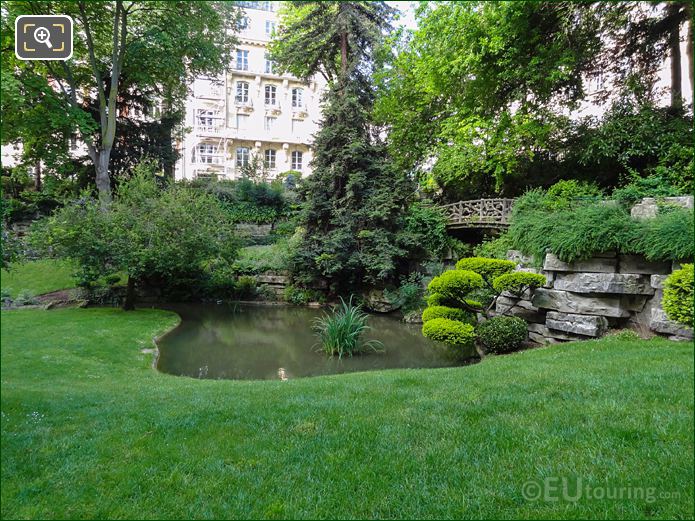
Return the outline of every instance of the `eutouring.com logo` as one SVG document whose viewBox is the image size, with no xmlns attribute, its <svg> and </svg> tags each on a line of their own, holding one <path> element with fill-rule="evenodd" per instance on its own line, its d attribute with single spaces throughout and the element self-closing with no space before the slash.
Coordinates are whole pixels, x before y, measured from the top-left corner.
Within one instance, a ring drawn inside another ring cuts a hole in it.
<svg viewBox="0 0 695 521">
<path fill-rule="evenodd" d="M 583 481 L 581 477 L 548 477 L 538 480 L 529 480 L 522 485 L 522 496 L 528 501 L 563 502 L 572 502 L 597 500 L 636 501 L 643 501 L 647 503 L 653 503 L 659 500 L 676 499 L 680 497 L 680 492 L 664 491 L 659 491 L 654 487 L 648 487 L 628 485 L 592 485 Z"/>
</svg>

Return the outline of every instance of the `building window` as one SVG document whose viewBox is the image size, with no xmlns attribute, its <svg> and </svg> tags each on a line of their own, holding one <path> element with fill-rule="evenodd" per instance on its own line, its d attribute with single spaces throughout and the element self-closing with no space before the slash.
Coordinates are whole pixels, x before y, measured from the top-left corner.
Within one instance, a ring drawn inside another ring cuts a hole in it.
<svg viewBox="0 0 695 521">
<path fill-rule="evenodd" d="M 302 108 L 303 106 L 303 89 L 299 88 L 293 88 L 292 91 L 292 107 L 295 108 Z"/>
<path fill-rule="evenodd" d="M 265 65 L 264 72 L 268 74 L 272 74 L 274 73 L 273 64 L 272 60 L 269 59 L 269 56 L 266 52 L 265 57 Z"/>
<path fill-rule="evenodd" d="M 219 159 L 216 154 L 215 146 L 212 144 L 200 144 L 197 146 L 198 156 L 198 163 L 203 163 L 207 164 L 218 163 Z"/>
<path fill-rule="evenodd" d="M 249 82 L 236 82 L 236 94 L 235 101 L 238 103 L 243 103 L 245 104 L 249 102 Z"/>
<path fill-rule="evenodd" d="M 277 118 L 275 117 L 270 116 L 266 116 L 264 120 L 264 130 L 267 131 L 271 131 L 274 129 L 275 123 Z"/>
<path fill-rule="evenodd" d="M 265 105 L 276 105 L 276 99 L 277 87 L 273 85 L 265 85 Z"/>
<path fill-rule="evenodd" d="M 238 147 L 236 150 L 236 167 L 247 167 L 249 162 L 249 153 L 250 151 L 248 147 Z"/>
<path fill-rule="evenodd" d="M 238 20 L 237 25 L 237 29 L 240 30 L 244 30 L 249 28 L 250 22 L 248 17 L 244 16 Z"/>
<path fill-rule="evenodd" d="M 302 165 L 303 153 L 299 151 L 293 151 L 291 154 L 291 169 L 296 170 L 300 170 L 302 169 Z"/>
<path fill-rule="evenodd" d="M 269 36 L 273 34 L 275 30 L 276 26 L 276 25 L 275 21 L 268 20 L 266 21 L 265 22 L 265 34 Z"/>
<path fill-rule="evenodd" d="M 248 115 L 244 114 L 237 114 L 236 117 L 236 128 L 239 129 L 246 129 L 248 128 L 247 124 L 249 117 Z"/>
<path fill-rule="evenodd" d="M 265 167 L 269 169 L 276 169 L 276 151 L 272 149 L 265 149 L 264 155 Z"/>
<path fill-rule="evenodd" d="M 200 128 L 206 129 L 210 129 L 214 127 L 214 111 L 210 110 L 200 109 L 199 111 L 198 109 L 197 126 Z"/>
<path fill-rule="evenodd" d="M 249 70 L 249 62 L 248 58 L 249 52 L 248 50 L 236 50 L 236 70 L 242 70 L 246 71 Z"/>
<path fill-rule="evenodd" d="M 240 7 L 260 10 L 267 11 L 271 12 L 275 10 L 274 6 L 274 2 L 270 1 L 239 1 L 235 3 Z"/>
</svg>

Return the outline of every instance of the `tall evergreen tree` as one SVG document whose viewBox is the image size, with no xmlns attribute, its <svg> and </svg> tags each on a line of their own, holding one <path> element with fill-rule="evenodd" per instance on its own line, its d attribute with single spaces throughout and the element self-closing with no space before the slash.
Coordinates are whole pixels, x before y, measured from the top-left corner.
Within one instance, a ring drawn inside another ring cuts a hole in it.
<svg viewBox="0 0 695 521">
<path fill-rule="evenodd" d="M 292 2 L 284 14 L 278 38 L 272 45 L 272 56 L 280 68 L 306 78 L 320 72 L 329 82 L 329 90 L 325 98 L 321 128 L 314 142 L 313 174 L 304 185 L 304 205 L 301 220 L 305 232 L 293 258 L 295 280 L 307 284 L 318 279 L 327 281 L 332 291 L 338 293 L 360 288 L 380 286 L 392 280 L 407 257 L 409 243 L 403 229 L 403 213 L 413 192 L 408 178 L 390 167 L 384 146 L 371 122 L 372 96 L 371 74 L 375 50 L 380 46 L 394 12 L 383 2 Z"/>
</svg>

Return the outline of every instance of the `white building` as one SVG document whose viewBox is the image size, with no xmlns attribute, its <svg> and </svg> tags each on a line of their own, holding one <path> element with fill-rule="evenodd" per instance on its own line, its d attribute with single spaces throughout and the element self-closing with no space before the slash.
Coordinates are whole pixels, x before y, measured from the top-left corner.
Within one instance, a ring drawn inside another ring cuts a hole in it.
<svg viewBox="0 0 695 521">
<path fill-rule="evenodd" d="M 320 101 L 326 82 L 320 77 L 306 83 L 288 74 L 280 75 L 274 72 L 272 62 L 267 59 L 267 46 L 278 22 L 276 10 L 281 2 L 236 2 L 244 8 L 244 15 L 238 35 L 239 43 L 231 70 L 221 78 L 198 78 L 193 82 L 192 93 L 187 101 L 183 132 L 178 143 L 180 156 L 175 169 L 176 180 L 214 177 L 234 179 L 240 177 L 243 169 L 256 156 L 265 163 L 269 179 L 289 170 L 298 170 L 304 175 L 310 174 L 309 164 L 312 158 L 311 144 L 321 116 Z"/>
</svg>

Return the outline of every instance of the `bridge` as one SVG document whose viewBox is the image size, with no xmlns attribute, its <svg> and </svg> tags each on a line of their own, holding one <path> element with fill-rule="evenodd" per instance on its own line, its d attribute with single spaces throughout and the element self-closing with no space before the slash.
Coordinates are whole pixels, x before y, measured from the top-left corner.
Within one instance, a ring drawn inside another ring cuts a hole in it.
<svg viewBox="0 0 695 521">
<path fill-rule="evenodd" d="M 439 207 L 444 211 L 448 221 L 447 227 L 451 229 L 480 228 L 489 228 L 494 229 L 505 228 L 509 226 L 509 219 L 514 199 L 500 198 L 495 199 L 483 199 L 460 201 Z"/>
</svg>

